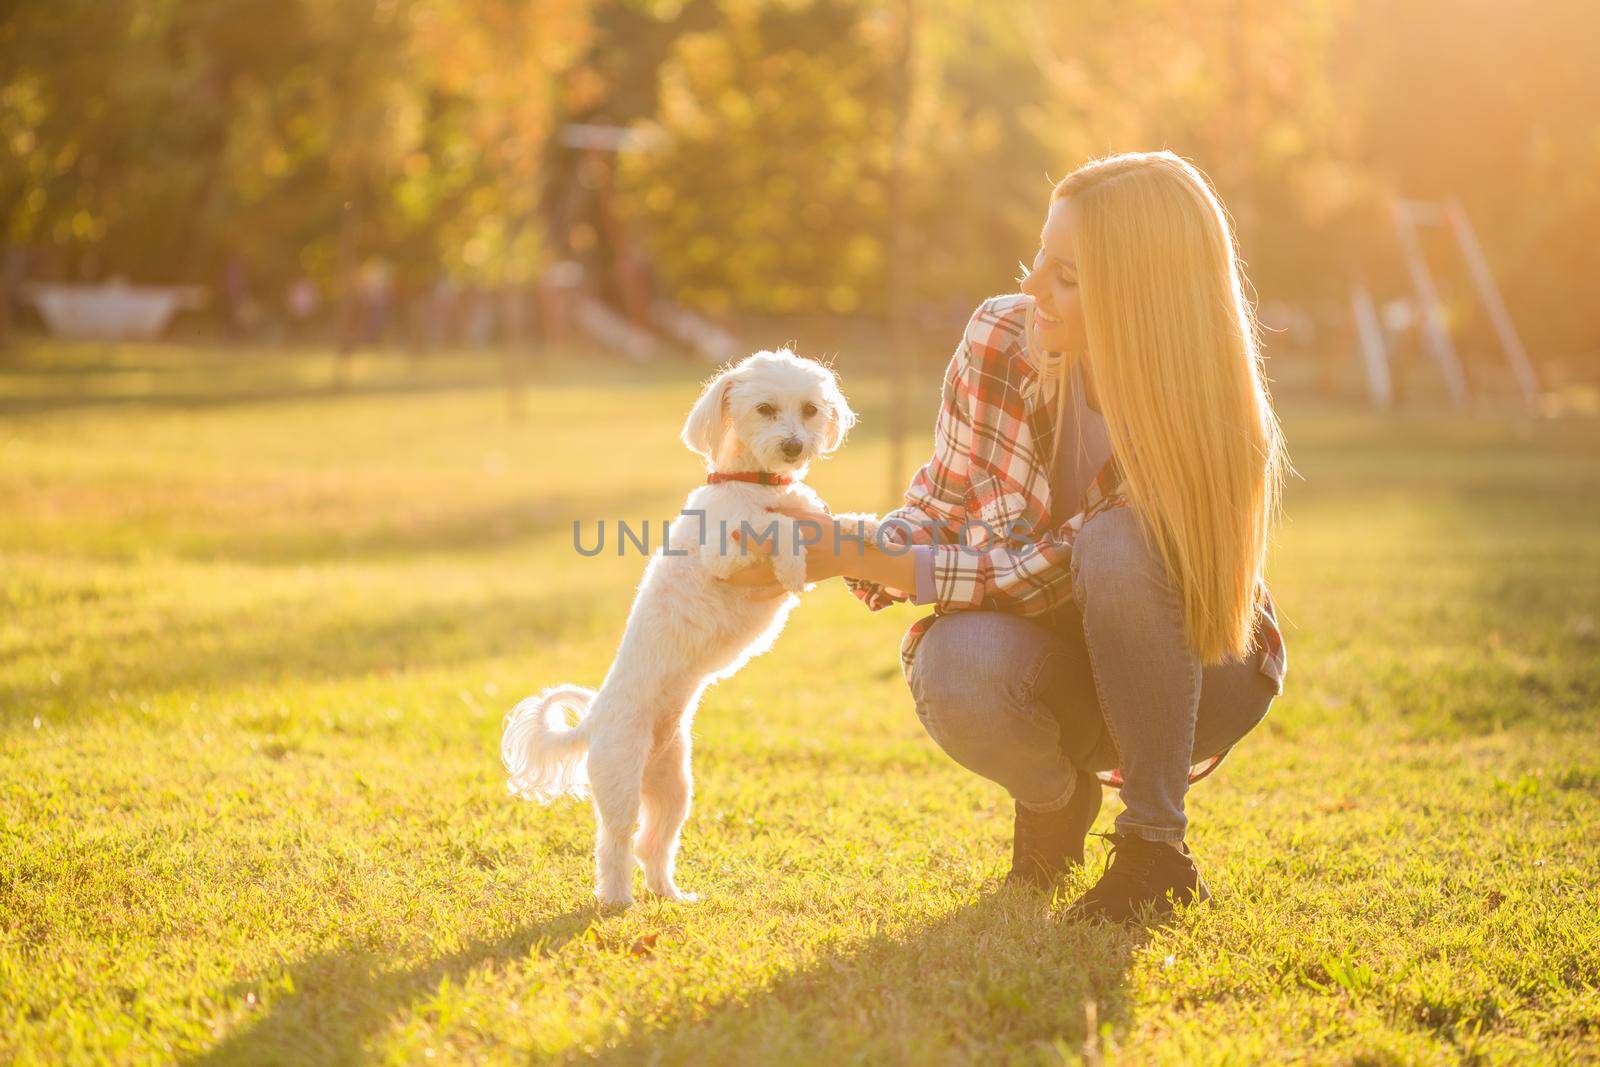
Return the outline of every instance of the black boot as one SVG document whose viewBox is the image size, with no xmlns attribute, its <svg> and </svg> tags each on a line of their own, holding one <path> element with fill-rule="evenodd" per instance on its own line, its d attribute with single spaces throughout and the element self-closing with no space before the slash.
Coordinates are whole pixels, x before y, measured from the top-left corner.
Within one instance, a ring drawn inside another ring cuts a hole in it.
<svg viewBox="0 0 1600 1067">
<path fill-rule="evenodd" d="M 1017 803 L 1015 807 L 1013 857 L 1011 868 L 1004 881 L 1008 885 L 1018 885 L 1048 891 L 1058 879 L 1073 867 L 1083 863 L 1085 839 L 1101 806 L 1102 793 L 1100 784 L 1094 776 L 1080 770 L 1074 790 L 1065 806 L 1059 810 L 1045 813 L 1035 812 Z"/>
<path fill-rule="evenodd" d="M 1109 922 L 1126 923 L 1145 916 L 1156 920 L 1169 915 L 1176 905 L 1205 901 L 1210 895 L 1191 854 L 1184 843 L 1166 843 L 1150 841 L 1135 835 L 1111 833 L 1104 835 L 1111 843 L 1113 850 L 1107 868 L 1097 883 L 1068 909 L 1068 917 L 1084 920 L 1098 918 Z"/>
</svg>

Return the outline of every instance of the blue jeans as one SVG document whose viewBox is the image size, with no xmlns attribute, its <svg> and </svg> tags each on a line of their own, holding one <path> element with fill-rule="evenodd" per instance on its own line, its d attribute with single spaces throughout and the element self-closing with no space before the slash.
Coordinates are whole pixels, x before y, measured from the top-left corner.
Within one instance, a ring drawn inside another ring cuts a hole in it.
<svg viewBox="0 0 1600 1067">
<path fill-rule="evenodd" d="M 1252 653 L 1242 662 L 1203 667 L 1185 634 L 1181 602 L 1157 554 L 1145 543 L 1134 511 L 1118 506 L 1088 520 L 1075 542 L 1073 560 L 1075 602 L 1050 615 L 1027 617 L 992 611 L 959 611 L 940 617 L 921 639 L 909 677 L 917 712 L 932 738 L 959 764 L 1005 787 L 1025 807 L 1045 812 L 1065 806 L 1081 774 L 1121 767 L 1124 780 L 1117 830 L 1157 841 L 1181 842 L 1187 825 L 1184 804 L 1191 764 L 1230 748 L 1263 718 L 1278 688 Z"/>
</svg>

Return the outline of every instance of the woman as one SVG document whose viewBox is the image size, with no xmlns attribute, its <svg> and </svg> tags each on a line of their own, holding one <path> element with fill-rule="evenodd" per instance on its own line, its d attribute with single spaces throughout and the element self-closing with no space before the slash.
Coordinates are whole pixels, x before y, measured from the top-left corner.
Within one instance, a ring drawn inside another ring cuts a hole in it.
<svg viewBox="0 0 1600 1067">
<path fill-rule="evenodd" d="M 934 740 L 962 765 L 1007 787 L 1016 802 L 1010 882 L 1046 888 L 1083 858 L 1085 838 L 1100 807 L 1101 779 L 1122 789 L 1107 871 L 1073 907 L 1080 916 L 1122 921 L 1209 896 L 1185 840 L 1185 792 L 1263 717 L 1281 686 L 1287 660 L 1262 576 L 1286 463 L 1281 435 L 1262 377 L 1253 319 L 1227 218 L 1203 174 L 1170 152 L 1114 156 L 1089 163 L 1056 185 L 1036 256 L 1016 295 L 989 299 L 973 314 L 945 376 L 932 458 L 917 474 L 877 545 L 829 535 L 809 550 L 808 574 L 814 581 L 840 575 L 873 611 L 905 598 L 936 609 L 907 633 L 901 655 L 919 715 Z M 773 596 L 769 569 L 761 564 L 734 579 Z"/>
</svg>

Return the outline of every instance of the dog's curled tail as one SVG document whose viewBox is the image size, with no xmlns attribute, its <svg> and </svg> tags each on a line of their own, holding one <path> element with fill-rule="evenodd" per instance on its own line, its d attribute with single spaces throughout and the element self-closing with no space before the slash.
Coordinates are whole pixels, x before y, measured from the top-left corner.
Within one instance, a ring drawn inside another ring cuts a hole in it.
<svg viewBox="0 0 1600 1067">
<path fill-rule="evenodd" d="M 507 715 L 502 742 L 502 758 L 509 776 L 508 791 L 513 795 L 547 804 L 564 794 L 582 798 L 589 791 L 585 755 L 588 744 L 588 712 L 596 691 L 573 685 L 559 685 L 523 700 Z M 575 728 L 566 726 L 566 708 L 576 711 L 581 720 Z"/>
</svg>

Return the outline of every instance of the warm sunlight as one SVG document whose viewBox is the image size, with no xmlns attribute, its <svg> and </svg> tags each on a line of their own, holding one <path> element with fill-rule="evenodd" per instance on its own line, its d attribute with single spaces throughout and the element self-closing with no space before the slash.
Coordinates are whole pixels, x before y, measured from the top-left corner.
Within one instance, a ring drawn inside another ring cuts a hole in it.
<svg viewBox="0 0 1600 1067">
<path fill-rule="evenodd" d="M 1594 0 L 434 0 L 37 0 L 0 11 L 0 1062 L 275 1064 L 1579 1063 L 1600 1049 L 1600 118 Z"/>
</svg>

